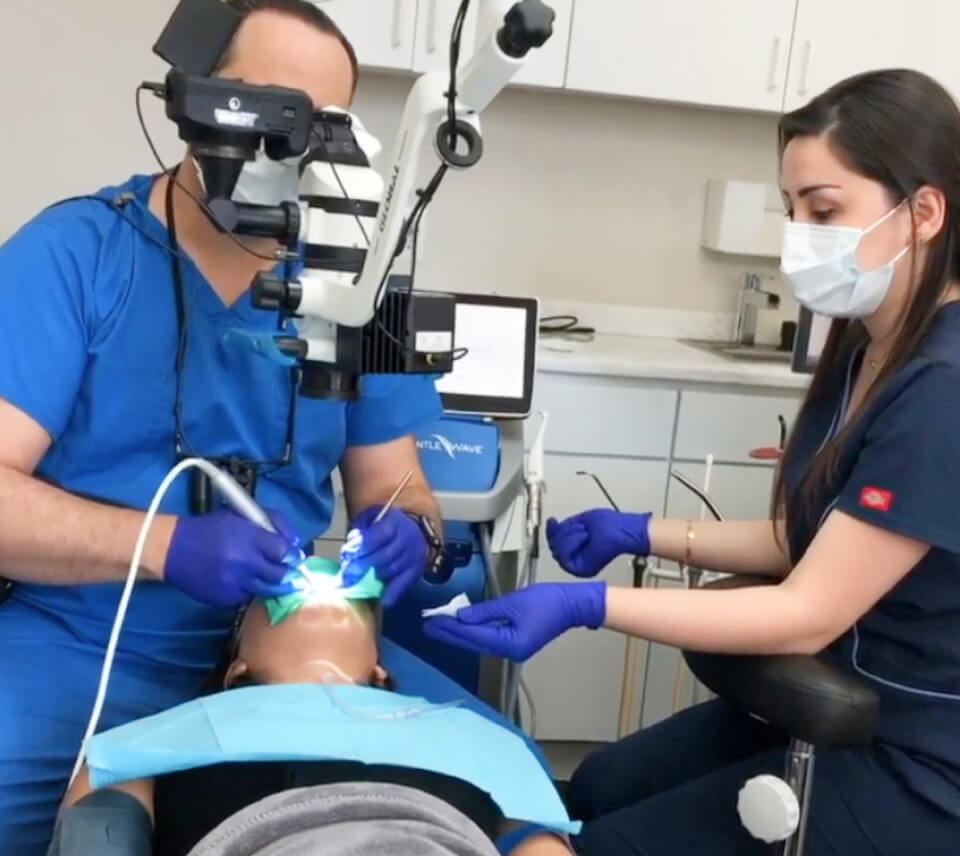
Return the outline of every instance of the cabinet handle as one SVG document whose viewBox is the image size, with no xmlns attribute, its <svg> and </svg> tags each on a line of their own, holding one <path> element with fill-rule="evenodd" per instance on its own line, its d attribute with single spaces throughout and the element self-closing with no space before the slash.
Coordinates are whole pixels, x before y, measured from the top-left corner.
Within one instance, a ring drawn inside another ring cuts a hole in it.
<svg viewBox="0 0 960 856">
<path fill-rule="evenodd" d="M 394 0 L 393 18 L 392 35 L 391 39 L 393 48 L 397 49 L 401 47 L 403 43 L 404 17 L 403 13 L 405 6 L 405 0 Z"/>
<path fill-rule="evenodd" d="M 427 40 L 426 49 L 428 54 L 432 54 L 436 52 L 437 48 L 436 38 L 437 22 L 437 6 L 438 0 L 431 0 L 428 11 L 427 32 Z"/>
<path fill-rule="evenodd" d="M 775 37 L 773 41 L 768 72 L 767 90 L 771 92 L 775 91 L 778 87 L 777 74 L 779 66 L 779 62 L 781 41 L 780 37 Z"/>
<path fill-rule="evenodd" d="M 811 60 L 812 48 L 812 40 L 806 40 L 804 46 L 804 57 L 802 62 L 800 80 L 798 90 L 798 95 L 806 95 L 808 91 L 808 80 Z"/>
</svg>

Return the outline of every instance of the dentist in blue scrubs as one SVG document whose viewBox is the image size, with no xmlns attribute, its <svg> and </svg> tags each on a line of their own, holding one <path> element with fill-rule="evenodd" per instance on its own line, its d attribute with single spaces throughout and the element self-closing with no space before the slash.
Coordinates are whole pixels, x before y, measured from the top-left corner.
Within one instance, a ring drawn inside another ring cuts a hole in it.
<svg viewBox="0 0 960 856">
<path fill-rule="evenodd" d="M 654 555 L 721 571 L 768 575 L 776 585 L 722 591 L 613 588 L 600 581 L 538 585 L 430 622 L 427 631 L 440 640 L 521 661 L 572 627 L 606 628 L 681 648 L 738 654 L 814 654 L 869 683 L 882 699 L 879 735 L 869 746 L 818 753 L 806 856 L 946 856 L 960 852 L 960 112 L 948 92 L 916 71 L 881 71 L 847 79 L 780 121 L 781 184 L 788 213 L 781 268 L 797 299 L 812 311 L 836 319 L 783 460 L 774 520 L 718 523 L 652 519 L 650 515 L 594 510 L 548 526 L 549 545 L 557 561 L 574 576 L 593 577 L 620 555 Z M 748 856 L 770 852 L 740 826 L 735 808 L 738 789 L 752 775 L 780 772 L 786 738 L 717 700 L 699 705 L 588 756 L 571 781 L 570 811 L 586 823 L 579 850 L 590 856 L 690 856 L 711 853 Z"/>
<path fill-rule="evenodd" d="M 186 192 L 164 176 L 137 176 L 92 198 L 50 207 L 0 247 L 0 576 L 13 582 L 0 614 L 0 853 L 41 856 L 49 844 L 56 812 L 91 709 L 111 625 L 146 507 L 179 453 L 260 463 L 255 499 L 271 513 L 280 535 L 269 534 L 224 509 L 193 515 L 187 476 L 174 484 L 151 531 L 116 658 L 101 727 L 109 728 L 194 698 L 223 648 L 238 605 L 274 591 L 286 572 L 286 553 L 327 529 L 333 509 L 330 472 L 340 466 L 353 523 L 363 531 L 365 556 L 386 581 L 388 606 L 423 572 L 431 550 L 428 519 L 439 528 L 438 510 L 421 471 L 412 432 L 442 410 L 431 378 L 371 377 L 354 402 L 299 398 L 290 370 L 230 345 L 230 330 L 276 331 L 278 315 L 253 308 L 248 288 L 256 273 L 273 267 L 215 231 Z M 245 19 L 219 70 L 223 76 L 305 90 L 316 105 L 349 107 L 356 84 L 356 57 L 331 19 L 306 0 L 228 0 Z M 236 190 L 250 201 L 282 191 L 275 166 L 258 161 L 245 166 Z M 416 473 L 394 510 L 374 525 L 372 520 L 408 469 Z M 202 193 L 190 155 L 178 169 L 178 182 L 195 197 Z M 275 244 L 251 240 L 247 248 L 268 257 Z M 289 463 L 282 454 L 292 426 L 294 440 Z M 181 329 L 187 341 L 182 366 L 177 358 Z M 298 401 L 295 425 L 290 418 L 292 400 Z M 180 259 L 172 254 L 174 225 Z"/>
</svg>

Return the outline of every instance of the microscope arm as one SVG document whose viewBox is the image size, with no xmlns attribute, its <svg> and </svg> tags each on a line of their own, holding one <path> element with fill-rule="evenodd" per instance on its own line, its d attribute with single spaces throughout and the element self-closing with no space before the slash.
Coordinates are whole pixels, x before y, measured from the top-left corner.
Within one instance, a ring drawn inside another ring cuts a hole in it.
<svg viewBox="0 0 960 856">
<path fill-rule="evenodd" d="M 465 168 L 477 163 L 483 143 L 476 128 L 477 115 L 490 104 L 521 68 L 530 49 L 542 46 L 552 34 L 553 11 L 538 0 L 522 0 L 512 7 L 502 19 L 500 28 L 485 38 L 469 63 L 458 73 L 457 126 L 461 136 L 471 142 L 470 151 L 466 156 L 451 150 L 448 143 L 450 132 L 446 125 L 449 74 L 441 71 L 426 73 L 415 83 L 408 97 L 386 176 L 387 185 L 370 239 L 370 244 L 359 280 L 355 283 L 326 279 L 303 289 L 299 313 L 349 327 L 362 327 L 372 320 L 382 297 L 382 285 L 398 250 L 398 243 L 409 215 L 423 153 L 430 145 L 435 147 L 443 162 L 452 167 Z"/>
</svg>

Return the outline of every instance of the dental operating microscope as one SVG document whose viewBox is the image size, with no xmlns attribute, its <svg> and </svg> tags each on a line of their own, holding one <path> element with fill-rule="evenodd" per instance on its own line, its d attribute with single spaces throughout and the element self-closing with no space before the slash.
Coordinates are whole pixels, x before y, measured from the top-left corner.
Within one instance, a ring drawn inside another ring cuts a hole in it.
<svg viewBox="0 0 960 856">
<path fill-rule="evenodd" d="M 364 374 L 449 373 L 458 354 L 454 346 L 456 298 L 452 295 L 391 287 L 390 277 L 395 261 L 415 235 L 424 212 L 448 170 L 465 170 L 479 163 L 484 148 L 478 118 L 522 66 L 530 51 L 543 45 L 551 37 L 554 12 L 540 0 L 511 3 L 488 0 L 480 3 L 485 19 L 498 18 L 500 23 L 461 70 L 426 73 L 412 86 L 384 177 L 374 169 L 356 137 L 349 114 L 314 105 L 303 91 L 251 84 L 215 77 L 215 70 L 243 19 L 220 0 L 182 0 L 153 50 L 172 66 L 164 82 L 142 85 L 165 101 L 167 115 L 191 150 L 200 174 L 206 198 L 197 202 L 218 230 L 233 235 L 275 239 L 280 246 L 275 257 L 285 270 L 258 275 L 252 286 L 254 306 L 298 319 L 296 333 L 252 338 L 249 344 L 269 359 L 303 368 L 301 394 L 311 397 L 351 398 Z M 298 163 L 300 196 L 274 205 L 247 204 L 231 198 L 242 169 L 262 151 L 273 161 Z M 433 149 L 440 167 L 424 188 L 417 189 L 419 164 L 425 151 Z M 455 30 L 451 49 L 459 54 L 459 33 Z M 464 0 L 457 17 L 464 17 L 470 4 Z M 302 265 L 300 276 L 293 276 L 293 265 Z"/>
</svg>

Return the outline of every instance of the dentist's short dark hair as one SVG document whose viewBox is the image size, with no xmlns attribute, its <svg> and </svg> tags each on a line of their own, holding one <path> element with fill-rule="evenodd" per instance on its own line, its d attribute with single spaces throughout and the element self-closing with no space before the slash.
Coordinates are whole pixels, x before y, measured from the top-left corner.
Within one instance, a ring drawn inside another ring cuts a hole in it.
<svg viewBox="0 0 960 856">
<path fill-rule="evenodd" d="M 255 12 L 272 11 L 294 17 L 314 27 L 321 32 L 336 38 L 347 52 L 353 71 L 353 88 L 355 92 L 359 75 L 358 59 L 353 45 L 331 17 L 316 5 L 306 0 L 226 0 L 226 4 L 244 19 Z M 221 67 L 229 61 L 232 51 L 232 47 L 226 50 L 218 65 Z"/>
</svg>

